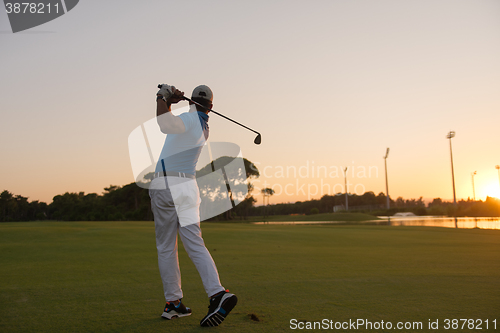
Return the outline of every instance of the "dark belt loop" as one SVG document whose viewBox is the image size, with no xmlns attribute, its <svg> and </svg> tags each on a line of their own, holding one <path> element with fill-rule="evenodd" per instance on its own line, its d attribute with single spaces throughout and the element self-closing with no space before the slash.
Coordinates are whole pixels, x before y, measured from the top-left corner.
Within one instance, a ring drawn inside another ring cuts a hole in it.
<svg viewBox="0 0 500 333">
<path fill-rule="evenodd" d="M 166 177 L 166 171 L 164 163 L 164 162 L 163 158 L 161 161 L 163 170 L 164 177 Z"/>
</svg>

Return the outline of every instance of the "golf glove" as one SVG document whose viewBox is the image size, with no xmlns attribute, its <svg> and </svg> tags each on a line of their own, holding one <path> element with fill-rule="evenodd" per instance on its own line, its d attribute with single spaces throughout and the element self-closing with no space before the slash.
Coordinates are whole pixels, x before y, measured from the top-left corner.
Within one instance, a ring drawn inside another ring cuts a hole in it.
<svg viewBox="0 0 500 333">
<path fill-rule="evenodd" d="M 170 86 L 166 84 L 163 84 L 160 89 L 157 93 L 158 94 L 163 95 L 165 99 L 169 99 L 173 94 L 175 90 L 175 88 L 174 86 Z"/>
</svg>

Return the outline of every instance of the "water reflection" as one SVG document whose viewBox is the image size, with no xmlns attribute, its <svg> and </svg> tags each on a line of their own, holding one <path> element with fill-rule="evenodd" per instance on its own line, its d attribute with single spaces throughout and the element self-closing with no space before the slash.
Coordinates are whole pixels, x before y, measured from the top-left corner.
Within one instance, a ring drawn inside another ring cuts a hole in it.
<svg viewBox="0 0 500 333">
<path fill-rule="evenodd" d="M 379 216 L 380 220 L 375 220 L 363 222 L 324 221 L 307 221 L 267 222 L 255 222 L 252 224 L 289 224 L 293 225 L 314 224 L 372 224 L 379 225 L 402 226 L 423 226 L 472 229 L 474 228 L 483 229 L 493 229 L 500 230 L 500 218 L 492 218 L 480 217 L 476 218 L 462 217 L 457 218 L 449 217 L 424 216 L 404 217 L 397 217 Z"/>
<path fill-rule="evenodd" d="M 460 217 L 456 218 L 450 217 L 416 216 L 418 217 L 402 217 L 400 218 L 390 217 L 390 225 L 395 226 L 431 226 L 436 227 L 459 228 L 465 228 L 469 229 L 473 228 L 486 229 L 495 229 L 500 230 L 500 218 L 470 217 Z M 389 217 L 379 217 L 384 219 L 389 220 Z"/>
</svg>

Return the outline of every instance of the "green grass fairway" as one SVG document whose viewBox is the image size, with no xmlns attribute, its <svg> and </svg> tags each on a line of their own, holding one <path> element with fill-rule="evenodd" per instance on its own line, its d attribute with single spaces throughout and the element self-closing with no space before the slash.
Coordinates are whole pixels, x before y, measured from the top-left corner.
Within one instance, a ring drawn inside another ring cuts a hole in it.
<svg viewBox="0 0 500 333">
<path fill-rule="evenodd" d="M 223 285 L 239 296 L 239 303 L 223 324 L 210 332 L 290 332 L 290 320 L 320 321 L 324 319 L 339 321 L 365 319 L 375 322 L 423 322 L 423 332 L 427 331 L 428 320 L 439 320 L 440 332 L 458 330 L 443 330 L 443 319 L 489 319 L 489 333 L 494 319 L 500 331 L 500 231 L 494 230 L 356 225 L 266 225 L 215 223 L 202 223 L 206 243 L 218 266 Z M 185 303 L 193 309 L 193 316 L 169 321 L 160 319 L 164 301 L 156 254 L 153 222 L 40 222 L 36 223 L 0 223 L 0 332 L 207 332 L 197 324 L 207 311 L 208 302 L 196 269 L 181 246 L 180 257 Z M 251 320 L 249 314 L 254 314 L 260 321 Z"/>
</svg>

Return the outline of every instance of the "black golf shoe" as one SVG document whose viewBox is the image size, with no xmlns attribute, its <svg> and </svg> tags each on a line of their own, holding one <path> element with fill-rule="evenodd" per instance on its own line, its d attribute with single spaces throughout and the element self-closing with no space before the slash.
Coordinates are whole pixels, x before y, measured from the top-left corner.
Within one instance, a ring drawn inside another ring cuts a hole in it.
<svg viewBox="0 0 500 333">
<path fill-rule="evenodd" d="M 191 315 L 191 309 L 186 307 L 181 301 L 179 303 L 176 307 L 173 302 L 166 302 L 166 303 L 163 314 L 161 316 L 162 318 L 170 320 L 170 319 L 187 316 Z"/>
<path fill-rule="evenodd" d="M 237 303 L 237 297 L 233 294 L 229 293 L 229 291 L 225 290 L 210 299 L 210 303 L 208 313 L 200 322 L 200 326 L 204 327 L 208 327 L 219 326 L 226 317 L 234 307 Z"/>
</svg>

